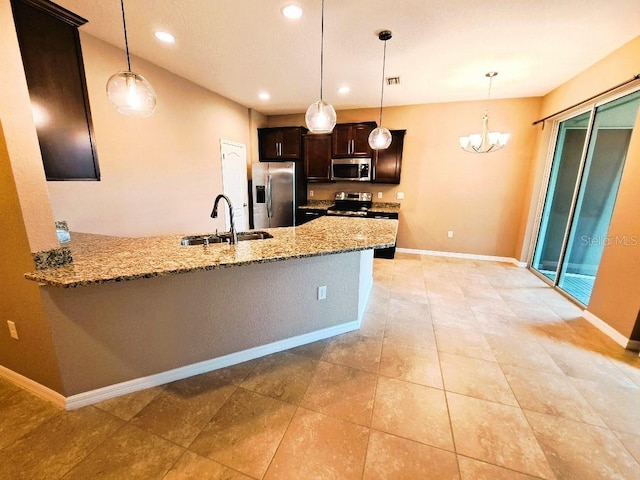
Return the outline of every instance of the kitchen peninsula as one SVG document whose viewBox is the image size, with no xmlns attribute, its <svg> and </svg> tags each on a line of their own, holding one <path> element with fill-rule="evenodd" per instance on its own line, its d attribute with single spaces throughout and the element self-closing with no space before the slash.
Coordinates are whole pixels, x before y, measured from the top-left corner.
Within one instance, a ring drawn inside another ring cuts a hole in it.
<svg viewBox="0 0 640 480">
<path fill-rule="evenodd" d="M 61 402 L 69 409 L 230 365 L 332 336 L 359 328 L 372 283 L 373 249 L 394 245 L 398 221 L 324 217 L 298 227 L 267 229 L 274 238 L 241 242 L 237 245 L 180 246 L 180 236 L 128 238 L 72 233 L 71 251 L 74 261 L 68 265 L 27 273 L 25 278 L 41 283 L 40 291 L 50 323 L 65 389 Z M 320 286 L 326 287 L 326 299 L 319 299 Z"/>
</svg>

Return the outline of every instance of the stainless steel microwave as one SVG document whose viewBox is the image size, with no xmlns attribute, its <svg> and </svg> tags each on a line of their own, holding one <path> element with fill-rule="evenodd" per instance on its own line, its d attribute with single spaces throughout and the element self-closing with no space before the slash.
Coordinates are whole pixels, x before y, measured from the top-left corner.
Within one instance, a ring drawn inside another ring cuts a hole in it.
<svg viewBox="0 0 640 480">
<path fill-rule="evenodd" d="M 345 158 L 341 159 L 331 159 L 331 180 L 338 181 L 371 181 L 371 158 Z"/>
</svg>

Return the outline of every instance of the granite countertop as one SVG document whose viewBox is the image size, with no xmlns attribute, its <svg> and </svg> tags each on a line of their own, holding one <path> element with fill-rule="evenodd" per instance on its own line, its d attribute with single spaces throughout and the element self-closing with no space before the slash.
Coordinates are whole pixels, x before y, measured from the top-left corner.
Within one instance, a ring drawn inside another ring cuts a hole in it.
<svg viewBox="0 0 640 480">
<path fill-rule="evenodd" d="M 372 206 L 369 210 L 369 212 L 376 213 L 400 213 L 400 203 L 382 202 L 373 202 Z"/>
<path fill-rule="evenodd" d="M 399 213 L 401 204 L 400 203 L 386 202 L 373 202 L 372 206 L 368 211 L 375 213 Z M 335 202 L 332 200 L 309 200 L 307 204 L 298 206 L 298 208 L 303 209 L 310 209 L 325 210 L 333 206 Z"/>
<path fill-rule="evenodd" d="M 309 200 L 307 204 L 298 206 L 298 208 L 303 209 L 317 209 L 324 210 L 328 208 L 333 206 L 335 202 L 332 200 Z"/>
<path fill-rule="evenodd" d="M 322 217 L 297 227 L 266 229 L 274 238 L 270 239 L 239 242 L 238 245 L 221 244 L 181 246 L 180 239 L 185 235 L 173 235 L 153 237 L 131 238 L 72 232 L 70 246 L 73 262 L 63 266 L 26 273 L 25 278 L 48 285 L 60 287 L 73 287 L 131 280 L 214 269 L 363 250 L 390 247 L 395 244 L 398 222 L 394 220 L 336 217 Z"/>
</svg>

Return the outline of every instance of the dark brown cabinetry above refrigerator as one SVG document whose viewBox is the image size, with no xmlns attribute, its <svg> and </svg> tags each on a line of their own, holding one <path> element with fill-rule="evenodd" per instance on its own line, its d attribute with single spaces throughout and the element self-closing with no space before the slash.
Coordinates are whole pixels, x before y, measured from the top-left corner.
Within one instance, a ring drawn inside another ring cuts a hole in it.
<svg viewBox="0 0 640 480">
<path fill-rule="evenodd" d="M 403 147 L 406 130 L 391 130 L 392 138 L 391 146 L 384 150 L 378 150 L 374 153 L 373 162 L 373 175 L 372 182 L 377 183 L 400 184 Z"/>
<path fill-rule="evenodd" d="M 302 159 L 302 135 L 308 131 L 303 127 L 278 127 L 274 128 L 262 128 L 258 129 L 259 148 L 259 160 L 262 162 L 275 161 L 293 161 Z"/>
<path fill-rule="evenodd" d="M 309 134 L 304 136 L 303 142 L 304 146 L 304 156 L 306 177 L 308 182 L 330 182 L 331 156 L 332 134 Z"/>
<path fill-rule="evenodd" d="M 359 123 L 353 123 L 337 124 L 334 129 L 332 135 L 332 158 L 372 157 L 372 151 L 368 143 L 368 138 L 371 131 L 377 127 L 376 122 L 363 122 Z"/>
</svg>

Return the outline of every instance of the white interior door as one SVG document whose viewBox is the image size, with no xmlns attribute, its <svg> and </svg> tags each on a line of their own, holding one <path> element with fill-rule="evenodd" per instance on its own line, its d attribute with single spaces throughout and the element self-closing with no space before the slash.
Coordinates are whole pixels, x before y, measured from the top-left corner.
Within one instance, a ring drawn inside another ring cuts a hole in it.
<svg viewBox="0 0 640 480">
<path fill-rule="evenodd" d="M 248 184 L 246 154 L 246 145 L 221 139 L 221 149 L 223 189 L 224 193 L 232 201 L 235 227 L 239 231 L 248 230 Z M 225 214 L 226 229 L 230 228 L 228 215 Z"/>
</svg>

